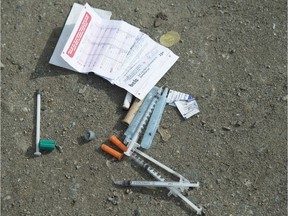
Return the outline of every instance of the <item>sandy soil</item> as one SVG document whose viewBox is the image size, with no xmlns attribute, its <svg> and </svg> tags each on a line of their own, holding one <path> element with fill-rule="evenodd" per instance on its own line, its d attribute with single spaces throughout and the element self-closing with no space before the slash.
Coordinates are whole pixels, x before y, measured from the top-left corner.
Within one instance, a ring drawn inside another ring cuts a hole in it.
<svg viewBox="0 0 288 216">
<path fill-rule="evenodd" d="M 158 85 L 166 85 L 170 88 L 195 95 L 201 112 L 185 122 L 174 107 L 166 107 L 160 127 L 166 129 L 171 136 L 168 140 L 157 133 L 152 146 L 147 153 L 182 174 L 192 182 L 199 182 L 201 188 L 184 193 L 190 200 L 205 209 L 206 215 L 256 215 L 286 215 L 287 211 L 287 41 L 287 3 L 283 0 L 245 0 L 239 1 L 209 0 L 175 0 L 145 1 L 137 0 L 105 1 L 95 0 L 89 2 L 92 6 L 112 11 L 112 19 L 122 19 L 136 26 L 157 41 L 166 31 L 174 30 L 181 34 L 181 42 L 170 48 L 180 57 L 178 61 L 160 81 Z M 195 215 L 194 211 L 177 197 L 167 197 L 168 189 L 125 188 L 113 186 L 113 180 L 133 179 L 154 180 L 127 157 L 120 162 L 98 149 L 113 134 L 122 139 L 126 126 L 120 123 L 126 113 L 122 108 L 125 91 L 94 75 L 84 75 L 53 66 L 48 63 L 73 2 L 69 0 L 60 1 L 12 0 L 2 1 L 1 8 L 1 194 L 1 215 L 44 215 L 89 215 L 147 216 L 158 215 Z M 36 99 L 35 90 L 40 88 L 42 95 L 41 138 L 54 139 L 63 148 L 63 152 L 55 151 L 37 158 L 33 156 L 35 145 Z M 82 137 L 86 128 L 96 132 L 97 139 L 88 143 L 83 142 Z M 168 18 L 154 26 L 156 15 L 161 12 Z"/>
</svg>

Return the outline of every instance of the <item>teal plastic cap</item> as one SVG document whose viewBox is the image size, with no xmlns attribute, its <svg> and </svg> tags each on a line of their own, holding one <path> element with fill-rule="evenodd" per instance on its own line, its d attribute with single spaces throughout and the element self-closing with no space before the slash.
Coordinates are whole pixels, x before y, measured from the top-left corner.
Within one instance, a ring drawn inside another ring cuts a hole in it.
<svg viewBox="0 0 288 216">
<path fill-rule="evenodd" d="M 40 150 L 43 151 L 52 151 L 54 150 L 56 145 L 56 141 L 54 140 L 46 140 L 40 139 L 39 146 Z"/>
</svg>

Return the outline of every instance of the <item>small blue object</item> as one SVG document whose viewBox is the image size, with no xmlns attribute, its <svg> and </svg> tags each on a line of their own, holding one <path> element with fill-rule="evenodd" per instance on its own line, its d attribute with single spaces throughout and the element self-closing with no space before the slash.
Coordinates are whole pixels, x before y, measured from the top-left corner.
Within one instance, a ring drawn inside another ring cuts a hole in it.
<svg viewBox="0 0 288 216">
<path fill-rule="evenodd" d="M 194 100 L 194 97 L 190 95 L 189 95 L 187 100 L 190 101 Z"/>
</svg>

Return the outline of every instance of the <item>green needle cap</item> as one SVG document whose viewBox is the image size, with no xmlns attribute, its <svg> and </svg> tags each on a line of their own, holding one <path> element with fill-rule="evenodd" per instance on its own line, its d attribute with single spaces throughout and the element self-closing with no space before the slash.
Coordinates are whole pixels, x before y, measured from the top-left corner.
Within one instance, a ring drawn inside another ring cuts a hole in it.
<svg viewBox="0 0 288 216">
<path fill-rule="evenodd" d="M 40 150 L 45 151 L 53 151 L 55 149 L 56 141 L 54 140 L 46 140 L 40 139 L 39 146 Z"/>
</svg>

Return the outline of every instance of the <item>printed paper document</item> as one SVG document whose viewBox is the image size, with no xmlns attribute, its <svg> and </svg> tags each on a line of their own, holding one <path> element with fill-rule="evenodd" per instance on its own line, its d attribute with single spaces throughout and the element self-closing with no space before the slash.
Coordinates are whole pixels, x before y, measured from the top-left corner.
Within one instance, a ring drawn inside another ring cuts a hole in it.
<svg viewBox="0 0 288 216">
<path fill-rule="evenodd" d="M 164 75 L 177 60 L 179 58 L 172 51 L 156 42 L 137 28 L 124 21 L 118 20 L 109 20 L 103 19 L 86 3 L 82 10 L 70 36 L 60 56 L 72 67 L 77 71 L 83 73 L 93 72 L 98 75 L 110 81 L 111 83 L 123 88 L 138 98 L 143 99 L 146 95 Z"/>
</svg>

